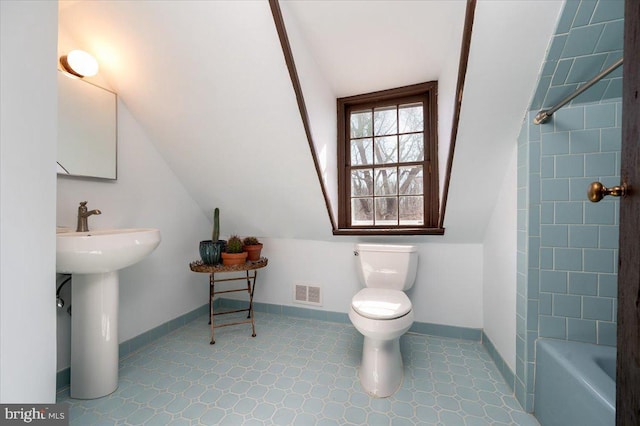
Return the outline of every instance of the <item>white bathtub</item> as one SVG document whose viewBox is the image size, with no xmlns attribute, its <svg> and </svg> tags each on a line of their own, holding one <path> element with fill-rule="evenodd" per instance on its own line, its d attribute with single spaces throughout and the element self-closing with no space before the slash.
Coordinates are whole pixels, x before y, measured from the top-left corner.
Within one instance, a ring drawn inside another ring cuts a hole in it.
<svg viewBox="0 0 640 426">
<path fill-rule="evenodd" d="M 615 376 L 616 348 L 585 343 L 548 339 L 539 339 L 536 344 L 536 360 L 534 414 L 542 426 L 566 426 L 570 425 L 591 426 L 606 426 L 615 424 Z"/>
</svg>

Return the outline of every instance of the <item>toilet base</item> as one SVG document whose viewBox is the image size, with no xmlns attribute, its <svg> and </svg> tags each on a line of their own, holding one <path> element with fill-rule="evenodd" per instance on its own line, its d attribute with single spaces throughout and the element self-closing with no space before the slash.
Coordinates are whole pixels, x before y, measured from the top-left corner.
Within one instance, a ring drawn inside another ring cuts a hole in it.
<svg viewBox="0 0 640 426">
<path fill-rule="evenodd" d="M 381 398 L 391 396 L 398 390 L 402 383 L 403 379 L 403 366 L 399 344 L 399 337 L 391 340 L 378 340 L 369 338 L 365 336 L 363 347 L 362 363 L 358 373 L 361 384 L 366 392 L 372 396 Z"/>
</svg>

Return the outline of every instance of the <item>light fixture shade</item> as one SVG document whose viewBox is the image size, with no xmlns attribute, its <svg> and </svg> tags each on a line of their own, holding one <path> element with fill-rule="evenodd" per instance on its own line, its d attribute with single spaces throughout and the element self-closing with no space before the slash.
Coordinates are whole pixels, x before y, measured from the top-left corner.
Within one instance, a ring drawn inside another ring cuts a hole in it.
<svg viewBox="0 0 640 426">
<path fill-rule="evenodd" d="M 87 52 L 80 50 L 73 50 L 66 55 L 61 57 L 60 61 L 65 71 L 69 72 L 69 73 L 81 78 L 83 77 L 96 75 L 99 67 L 96 59 Z"/>
</svg>

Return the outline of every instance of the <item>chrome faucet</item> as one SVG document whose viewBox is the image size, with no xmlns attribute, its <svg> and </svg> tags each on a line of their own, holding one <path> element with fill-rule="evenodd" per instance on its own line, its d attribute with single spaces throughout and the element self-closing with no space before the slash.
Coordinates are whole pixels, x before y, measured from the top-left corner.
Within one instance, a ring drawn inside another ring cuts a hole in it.
<svg viewBox="0 0 640 426">
<path fill-rule="evenodd" d="M 86 206 L 87 202 L 88 201 L 79 202 L 81 203 L 78 209 L 77 226 L 76 232 L 85 232 L 89 231 L 88 226 L 88 217 L 92 215 L 100 215 L 101 211 L 96 209 L 89 211 Z"/>
</svg>

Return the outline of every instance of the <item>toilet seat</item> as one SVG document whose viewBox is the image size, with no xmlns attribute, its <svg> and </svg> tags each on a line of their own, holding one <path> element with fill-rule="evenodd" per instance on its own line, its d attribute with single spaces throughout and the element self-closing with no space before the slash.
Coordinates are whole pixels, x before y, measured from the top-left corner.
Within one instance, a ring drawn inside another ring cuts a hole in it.
<svg viewBox="0 0 640 426">
<path fill-rule="evenodd" d="M 352 300 L 352 307 L 358 314 L 366 318 L 377 320 L 390 320 L 402 317 L 408 314 L 412 308 L 412 304 L 410 300 L 403 291 L 380 288 L 364 288 L 355 295 Z"/>
</svg>

